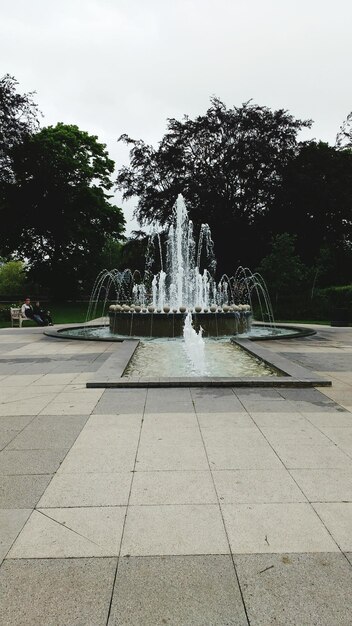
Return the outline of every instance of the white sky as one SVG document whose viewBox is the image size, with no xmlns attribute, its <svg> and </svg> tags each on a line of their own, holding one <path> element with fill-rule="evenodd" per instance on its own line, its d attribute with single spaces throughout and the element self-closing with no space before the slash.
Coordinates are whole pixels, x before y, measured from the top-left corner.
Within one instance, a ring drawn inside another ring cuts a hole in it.
<svg viewBox="0 0 352 626">
<path fill-rule="evenodd" d="M 352 108 L 351 59 L 352 0 L 60 0 L 0 0 L 0 75 L 9 73 L 17 78 L 20 92 L 37 91 L 35 99 L 44 115 L 42 124 L 71 123 L 99 137 L 106 144 L 117 169 L 128 162 L 128 149 L 116 140 L 123 133 L 156 145 L 166 130 L 166 118 L 171 117 L 182 118 L 183 114 L 193 116 L 204 113 L 209 106 L 209 98 L 215 94 L 228 106 L 239 105 L 252 98 L 255 103 L 275 109 L 284 108 L 298 118 L 314 120 L 313 128 L 303 135 L 334 143 L 338 128 Z M 120 195 L 116 193 L 116 202 L 124 208 L 128 233 L 138 226 L 131 216 L 136 202 L 122 203 Z"/>
</svg>

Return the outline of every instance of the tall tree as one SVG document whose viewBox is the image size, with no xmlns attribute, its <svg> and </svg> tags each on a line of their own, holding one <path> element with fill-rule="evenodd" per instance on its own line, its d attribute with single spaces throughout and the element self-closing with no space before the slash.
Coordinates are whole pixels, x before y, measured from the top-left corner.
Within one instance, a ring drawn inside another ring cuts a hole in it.
<svg viewBox="0 0 352 626">
<path fill-rule="evenodd" d="M 307 278 L 307 269 L 295 251 L 296 236 L 286 233 L 282 233 L 274 237 L 271 243 L 271 249 L 269 254 L 263 258 L 258 268 L 258 272 L 264 277 L 270 293 L 274 300 L 276 308 L 280 300 L 286 300 L 294 294 L 295 297 Z"/>
<path fill-rule="evenodd" d="M 322 248 L 331 248 L 335 260 L 334 269 L 335 281 L 349 282 L 352 245 L 352 150 L 339 150 L 322 142 L 305 142 L 297 155 L 285 168 L 281 189 L 268 216 L 265 229 L 275 233 L 286 232 L 297 235 L 297 250 L 306 264 L 313 266 Z"/>
<path fill-rule="evenodd" d="M 284 167 L 297 151 L 297 133 L 301 128 L 310 126 L 311 122 L 294 119 L 286 110 L 274 111 L 248 102 L 239 107 L 227 108 L 218 98 L 213 98 L 206 114 L 193 120 L 186 116 L 180 121 L 173 119 L 168 120 L 167 131 L 156 149 L 140 140 L 136 141 L 124 134 L 120 139 L 131 146 L 130 167 L 123 167 L 118 174 L 117 183 L 125 199 L 135 196 L 139 197 L 136 215 L 141 222 L 159 221 L 162 225 L 172 219 L 172 207 L 179 192 L 184 195 L 191 217 L 197 224 L 209 222 L 214 236 L 217 256 L 220 261 L 220 271 L 229 271 L 240 262 L 245 263 L 251 257 L 261 258 L 261 221 L 268 211 L 280 185 Z"/>
<path fill-rule="evenodd" d="M 18 83 L 14 77 L 7 74 L 0 79 L 0 183 L 13 180 L 12 158 L 11 155 L 12 149 L 23 142 L 23 140 L 37 130 L 39 126 L 38 117 L 39 114 L 37 105 L 33 101 L 34 92 L 23 94 L 17 93 L 17 87 Z"/>
<path fill-rule="evenodd" d="M 97 137 L 92 136 L 75 126 L 60 124 L 48 127 L 28 138 L 20 145 L 13 148 L 11 154 L 13 159 L 15 182 L 8 186 L 0 212 L 0 220 L 5 225 L 0 234 L 0 246 L 5 253 L 28 259 L 31 274 L 36 276 L 36 281 L 52 289 L 58 297 L 74 293 L 79 281 L 92 278 L 96 261 L 108 238 L 118 239 L 123 235 L 124 219 L 121 209 L 110 204 L 108 191 L 112 188 L 111 175 L 114 169 L 114 162 L 109 158 L 105 145 L 98 142 Z"/>
</svg>

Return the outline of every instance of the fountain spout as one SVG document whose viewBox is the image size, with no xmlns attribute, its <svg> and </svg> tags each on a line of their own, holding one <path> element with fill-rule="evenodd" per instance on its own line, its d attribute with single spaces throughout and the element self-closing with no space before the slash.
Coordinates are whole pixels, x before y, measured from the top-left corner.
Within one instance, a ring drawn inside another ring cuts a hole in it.
<svg viewBox="0 0 352 626">
<path fill-rule="evenodd" d="M 186 317 L 183 330 L 184 344 L 184 350 L 187 358 L 193 368 L 195 373 L 201 376 L 207 376 L 204 351 L 205 343 L 202 334 L 203 330 L 201 327 L 198 333 L 197 333 L 192 324 L 192 315 L 189 311 Z"/>
</svg>

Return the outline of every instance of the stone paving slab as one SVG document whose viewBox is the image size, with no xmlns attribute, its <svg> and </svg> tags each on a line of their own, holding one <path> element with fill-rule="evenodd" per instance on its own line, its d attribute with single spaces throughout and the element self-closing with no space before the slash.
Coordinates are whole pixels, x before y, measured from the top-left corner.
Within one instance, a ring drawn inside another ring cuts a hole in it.
<svg viewBox="0 0 352 626">
<path fill-rule="evenodd" d="M 111 430 L 112 433 L 116 430 L 121 431 L 140 430 L 142 422 L 142 416 L 140 413 L 132 414 L 134 413 L 122 414 L 97 414 L 93 413 L 90 417 L 85 426 L 85 432 L 92 430 L 102 431 L 106 429 Z"/>
<path fill-rule="evenodd" d="M 316 555 L 302 554 L 235 555 L 235 563 L 250 623 L 256 626 L 266 626 L 270 624 L 277 624 L 281 626 L 305 625 L 314 626 L 351 625 L 352 602 L 350 590 L 352 581 L 352 569 L 342 554 L 321 553 Z"/>
<path fill-rule="evenodd" d="M 108 626 L 115 626 L 124 624 L 132 626 L 151 626 L 166 624 L 194 626 L 214 625 L 223 626 L 247 626 L 248 624 L 237 581 L 230 556 L 208 556 L 125 558 L 120 559 Z"/>
<path fill-rule="evenodd" d="M 21 433 L 17 434 L 7 446 L 6 450 L 43 449 L 70 449 L 88 418 L 88 416 L 77 416 L 72 415 L 68 416 L 41 416 L 34 418 L 30 425 L 23 429 Z"/>
<path fill-rule="evenodd" d="M 4 376 L 0 382 L 0 389 L 12 387 L 21 388 L 34 384 L 37 381 L 44 377 L 39 374 L 32 374 L 24 375 L 19 374 L 15 375 Z M 1 349 L 2 347 L 0 343 Z"/>
<path fill-rule="evenodd" d="M 271 427 L 262 427 L 261 431 L 266 439 L 275 450 L 277 446 L 295 444 L 299 446 L 307 445 L 322 446 L 331 443 L 331 439 L 312 425 L 308 423 L 285 429 L 278 427 L 279 428 Z"/>
<path fill-rule="evenodd" d="M 38 503 L 39 508 L 97 507 L 111 507 L 124 505 L 128 505 L 129 494 L 132 478 L 132 472 L 99 473 L 86 472 L 70 474 L 62 473 L 55 476 Z"/>
<path fill-rule="evenodd" d="M 310 502 L 352 502 L 352 465 L 345 469 L 302 469 L 290 470 L 290 474 Z"/>
<path fill-rule="evenodd" d="M 311 413 L 303 411 L 301 415 L 307 419 L 324 433 L 326 428 L 348 428 L 352 426 L 352 412 L 341 410 L 342 411 L 330 412 L 320 412 Z"/>
<path fill-rule="evenodd" d="M 57 395 L 57 393 L 49 394 L 51 393 L 35 397 L 31 399 L 23 399 L 17 400 L 15 396 L 10 399 L 5 399 L 0 405 L 0 416 L 9 416 L 38 415 L 41 411 L 45 412 L 44 410 Z M 80 413 L 82 413 L 81 409 Z"/>
<path fill-rule="evenodd" d="M 289 412 L 284 411 L 272 412 L 273 411 L 263 412 L 259 411 L 260 406 L 258 406 L 255 411 L 250 411 L 249 414 L 254 423 L 261 429 L 265 428 L 288 429 L 296 428 L 302 425 L 307 425 L 312 423 L 306 419 L 301 413 L 296 410 Z M 292 402 L 287 409 L 296 408 Z"/>
<path fill-rule="evenodd" d="M 1 476 L 0 481 L 0 508 L 5 509 L 32 509 L 37 505 L 38 501 L 42 495 L 52 478 L 52 474 L 43 474 L 37 475 L 19 475 Z"/>
<path fill-rule="evenodd" d="M 9 560 L 3 563 L 0 573 L 0 594 L 1 620 L 8 626 L 105 626 L 108 616 L 110 599 L 113 586 L 117 560 L 113 558 L 87 558 L 83 559 L 61 559 Z"/>
<path fill-rule="evenodd" d="M 47 415 L 72 415 L 76 414 L 89 413 L 94 409 L 102 394 L 102 390 L 92 390 L 68 391 L 65 389 L 62 393 L 55 397 L 50 402 L 46 404 L 41 413 Z"/>
<path fill-rule="evenodd" d="M 332 426 L 331 428 L 324 428 L 324 433 L 330 440 L 341 448 L 345 452 L 351 456 L 352 454 L 352 426 L 343 428 L 343 429 L 336 427 Z"/>
<path fill-rule="evenodd" d="M 278 469 L 282 467 L 282 463 L 277 455 L 264 438 L 258 444 L 245 447 L 239 443 L 237 444 L 235 438 L 229 438 L 228 432 L 203 432 L 203 437 L 210 465 L 213 470 L 259 469 Z"/>
<path fill-rule="evenodd" d="M 159 434 L 154 431 L 147 431 L 141 435 L 136 463 L 136 469 L 139 471 L 162 470 L 208 470 L 208 464 L 204 447 L 199 431 L 192 429 L 184 429 L 186 430 L 176 432 L 171 430 Z"/>
<path fill-rule="evenodd" d="M 344 372 L 350 367 L 352 347 L 350 353 L 345 354 L 337 353 L 325 352 L 321 350 L 316 354 L 312 353 L 302 353 L 298 352 L 282 353 L 287 358 L 296 362 L 306 368 L 312 369 L 316 371 L 325 371 L 324 364 L 326 368 L 326 371 L 337 372 Z"/>
<path fill-rule="evenodd" d="M 146 390 L 144 389 L 132 391 L 130 390 L 110 390 L 108 389 L 103 392 L 100 399 L 96 405 L 93 412 L 96 413 L 107 414 L 130 413 L 143 412 L 146 400 Z"/>
<path fill-rule="evenodd" d="M 250 428 L 255 428 L 255 423 L 251 416 L 244 410 L 241 412 L 224 412 L 220 413 L 216 412 L 210 413 L 201 413 L 197 411 L 197 417 L 201 428 L 206 430 L 211 429 L 219 430 L 226 429 L 236 429 L 241 427 Z"/>
<path fill-rule="evenodd" d="M 324 445 L 313 446 L 309 444 L 301 444 L 291 443 L 285 444 L 278 443 L 273 446 L 278 456 L 286 468 L 293 469 L 312 469 L 317 468 L 321 469 L 336 468 L 346 468 L 351 467 L 351 458 L 331 442 Z"/>
<path fill-rule="evenodd" d="M 143 435 L 155 435 L 155 432 L 159 433 L 163 433 L 165 430 L 169 432 L 172 430 L 180 433 L 185 430 L 192 429 L 199 432 L 199 426 L 196 413 L 194 412 L 182 412 L 180 413 L 176 412 L 164 413 L 158 412 L 149 413 L 145 412 L 143 418 Z"/>
<path fill-rule="evenodd" d="M 9 430 L 1 429 L 0 432 L 0 451 L 4 449 L 16 436 L 19 432 L 15 430 Z"/>
<path fill-rule="evenodd" d="M 4 341 L 2 337 L 1 344 L 1 353 L 2 355 L 6 355 L 12 352 L 18 348 L 21 348 L 27 346 L 26 342 L 20 343 L 22 342 L 16 342 L 6 343 L 6 338 Z"/>
<path fill-rule="evenodd" d="M 314 503 L 313 506 L 339 547 L 342 551 L 351 552 L 352 550 L 352 502 L 331 502 L 327 503 Z"/>
<path fill-rule="evenodd" d="M 31 415 L 11 416 L 4 416 L 0 416 L 0 431 L 5 430 L 14 430 L 18 432 L 20 431 L 35 418 Z"/>
<path fill-rule="evenodd" d="M 24 387 L 15 387 L 13 386 L 6 389 L 1 389 L 0 394 L 1 402 L 5 407 L 11 403 L 27 402 L 32 402 L 38 399 L 47 398 L 49 401 L 65 389 L 60 385 L 33 386 L 29 385 Z"/>
<path fill-rule="evenodd" d="M 63 449 L 52 449 L 18 450 L 2 450 L 0 453 L 0 475 L 9 475 L 52 474 L 56 472 L 67 453 L 67 448 Z"/>
<path fill-rule="evenodd" d="M 34 510 L 17 540 L 8 553 L 8 558 L 56 558 L 118 556 L 120 549 L 120 544 L 125 514 L 125 507 L 81 507 L 77 508 L 40 509 Z"/>
<path fill-rule="evenodd" d="M 212 479 L 209 471 L 153 471 L 143 472 L 137 471 L 134 476 L 133 484 L 130 499 L 129 501 L 130 505 L 158 505 L 181 504 L 218 504 L 217 496 Z"/>
<path fill-rule="evenodd" d="M 306 502 L 306 497 L 286 469 L 252 469 L 248 470 L 231 470 L 213 471 L 212 474 L 220 502 L 224 504 L 265 503 Z"/>
<path fill-rule="evenodd" d="M 293 552 L 338 552 L 339 548 L 326 529 L 310 504 L 306 503 L 256 503 L 252 504 L 221 504 L 225 524 L 228 534 L 232 553 L 270 553 Z"/>
<path fill-rule="evenodd" d="M 58 473 L 76 474 L 88 472 L 99 473 L 103 473 L 128 472 L 133 470 L 134 466 L 137 449 L 137 441 L 130 440 L 129 436 L 125 438 L 126 445 L 121 446 L 119 450 L 113 447 L 105 450 L 101 448 L 89 447 L 82 448 L 73 446 L 62 464 L 58 469 Z"/>
<path fill-rule="evenodd" d="M 123 556 L 129 554 L 133 556 L 175 555 L 220 554 L 227 554 L 229 550 L 228 543 L 219 508 L 215 505 L 207 505 L 130 506 L 128 508 L 121 550 Z"/>
<path fill-rule="evenodd" d="M 218 392 L 211 394 L 207 394 L 197 393 L 191 393 L 196 411 L 202 413 L 222 412 L 243 411 L 245 407 L 241 401 L 235 396 L 231 389 L 228 389 L 229 393 L 225 395 Z"/>
<path fill-rule="evenodd" d="M 7 555 L 8 551 L 25 524 L 31 513 L 31 509 L 20 509 L 15 508 L 11 509 L 0 509 L 0 565 L 2 560 Z"/>
</svg>

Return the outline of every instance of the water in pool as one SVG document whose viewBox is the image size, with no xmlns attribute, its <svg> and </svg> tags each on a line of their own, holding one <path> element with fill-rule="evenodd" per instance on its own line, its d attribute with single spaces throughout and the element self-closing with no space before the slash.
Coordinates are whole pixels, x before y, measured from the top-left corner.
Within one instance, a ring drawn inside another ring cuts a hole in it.
<svg viewBox="0 0 352 626">
<path fill-rule="evenodd" d="M 124 377 L 173 377 L 196 376 L 229 377 L 275 376 L 279 374 L 261 361 L 252 356 L 238 346 L 230 342 L 229 338 L 219 339 L 204 339 L 204 354 L 201 362 L 186 350 L 185 342 L 181 339 L 159 339 L 142 340 L 124 372 Z"/>
</svg>

